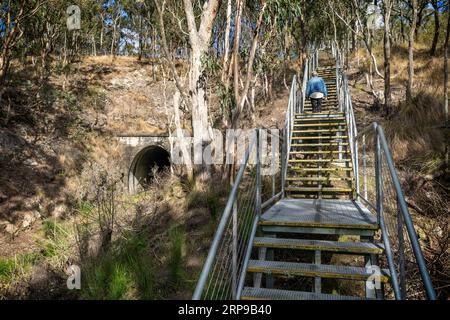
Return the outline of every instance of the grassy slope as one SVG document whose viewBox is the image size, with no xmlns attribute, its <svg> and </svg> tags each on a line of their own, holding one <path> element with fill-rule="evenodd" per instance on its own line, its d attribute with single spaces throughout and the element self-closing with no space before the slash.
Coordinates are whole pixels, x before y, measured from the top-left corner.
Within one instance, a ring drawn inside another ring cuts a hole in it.
<svg viewBox="0 0 450 320">
<path fill-rule="evenodd" d="M 8 138 L 0 164 L 4 169 L 0 186 L 0 238 L 0 298 L 20 298 L 149 299 L 190 298 L 197 277 L 208 249 L 216 221 L 226 200 L 227 187 L 207 187 L 165 175 L 160 176 L 150 190 L 131 198 L 119 192 L 123 186 L 118 169 L 121 165 L 122 148 L 112 137 L 113 132 L 165 132 L 167 120 L 166 107 L 170 108 L 174 87 L 173 81 L 162 82 L 163 73 L 157 61 L 138 62 L 135 58 L 117 57 L 113 63 L 110 57 L 87 57 L 82 62 L 73 64 L 67 73 L 55 64 L 53 76 L 41 87 L 35 74 L 26 67 L 17 66 L 8 90 L 4 96 L 10 104 L 10 110 L 1 109 L 2 116 L 9 119 L 0 126 L 0 135 Z M 283 122 L 287 96 L 282 82 L 276 82 L 274 102 L 267 102 L 257 98 L 259 106 L 256 121 L 267 127 L 280 127 Z M 66 290 L 66 267 L 74 263 L 82 266 L 82 289 L 79 293 Z M 219 107 L 211 102 L 211 114 L 218 114 Z M 110 202 L 116 210 L 108 210 Z"/>
<path fill-rule="evenodd" d="M 395 46 L 392 51 L 392 86 L 394 105 L 392 114 L 387 118 L 379 109 L 373 107 L 373 98 L 367 91 L 364 74 L 368 68 L 364 50 L 360 50 L 350 58 L 350 83 L 360 129 L 375 121 L 383 124 L 409 204 L 428 263 L 435 285 L 441 298 L 447 298 L 450 293 L 447 285 L 450 274 L 448 263 L 450 259 L 450 208 L 449 189 L 450 181 L 445 156 L 445 151 L 450 139 L 449 134 L 443 128 L 443 60 L 441 51 L 436 57 L 429 57 L 427 45 L 417 44 L 415 51 L 415 77 L 414 100 L 410 103 L 405 102 L 405 86 L 407 78 L 407 46 Z M 382 96 L 384 83 L 382 79 L 374 77 L 375 90 Z M 379 66 L 383 65 L 383 56 L 382 47 L 375 50 Z"/>
</svg>

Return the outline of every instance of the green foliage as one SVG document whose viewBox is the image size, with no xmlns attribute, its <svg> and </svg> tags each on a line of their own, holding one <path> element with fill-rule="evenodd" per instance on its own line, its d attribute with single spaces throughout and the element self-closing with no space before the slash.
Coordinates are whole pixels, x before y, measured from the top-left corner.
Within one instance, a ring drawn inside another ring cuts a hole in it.
<svg viewBox="0 0 450 320">
<path fill-rule="evenodd" d="M 209 211 L 213 219 L 214 219 L 217 217 L 220 207 L 220 199 L 218 194 L 214 192 L 209 192 L 207 195 L 207 203 Z"/>
<path fill-rule="evenodd" d="M 89 217 L 92 213 L 95 208 L 95 206 L 92 202 L 83 200 L 78 203 L 78 207 L 77 210 L 81 215 L 85 217 Z"/>
<path fill-rule="evenodd" d="M 276 22 L 277 31 L 281 32 L 285 31 L 287 27 L 293 23 L 297 17 L 301 16 L 302 10 L 302 2 L 304 1 L 298 0 L 268 0 L 266 11 L 264 15 L 264 19 L 266 24 L 270 24 L 272 22 Z"/>
<path fill-rule="evenodd" d="M 63 235 L 68 233 L 67 232 L 66 227 L 59 223 L 54 219 L 53 218 L 49 218 L 45 220 L 44 220 L 42 224 L 42 231 L 43 231 L 46 238 L 49 239 L 54 240 Z"/>
<path fill-rule="evenodd" d="M 40 252 L 43 257 L 49 258 L 48 262 L 50 262 L 58 266 L 63 266 L 65 262 L 65 258 L 69 252 L 71 246 L 72 236 L 71 228 L 69 227 L 69 223 L 65 222 L 59 222 L 55 219 L 49 218 L 44 220 L 41 227 L 41 231 L 44 235 L 44 239 L 39 241 L 41 248 L 41 252 Z"/>
<path fill-rule="evenodd" d="M 185 245 L 185 234 L 184 230 L 179 227 L 173 227 L 169 232 L 170 253 L 169 264 L 169 279 L 173 285 L 177 285 L 181 283 L 184 278 L 183 261 L 183 252 Z"/>
<path fill-rule="evenodd" d="M 12 279 L 16 274 L 26 272 L 36 263 L 38 259 L 38 255 L 31 253 L 24 254 L 18 255 L 12 258 L 5 259 L 0 257 L 0 281 L 8 281 Z"/>
<path fill-rule="evenodd" d="M 11 259 L 0 259 L 0 279 L 3 279 L 11 277 L 13 273 L 15 268 L 15 264 L 13 260 Z"/>
<path fill-rule="evenodd" d="M 154 290 L 154 278 L 153 265 L 149 257 L 146 242 L 144 236 L 139 234 L 125 235 L 125 240 L 121 241 L 113 248 L 108 252 L 103 253 L 99 258 L 92 261 L 84 273 L 82 292 L 82 297 L 86 299 L 105 299 L 109 300 L 130 299 L 138 298 L 141 299 L 153 299 L 157 296 Z"/>
<path fill-rule="evenodd" d="M 206 73 L 211 77 L 218 75 L 218 74 L 222 69 L 222 68 L 218 60 L 207 56 L 203 56 L 201 60 L 202 66 Z"/>
<path fill-rule="evenodd" d="M 217 94 L 221 102 L 221 106 L 222 114 L 223 114 L 225 118 L 230 118 L 234 109 L 236 108 L 236 101 L 232 88 L 228 88 L 228 90 L 226 89 L 224 85 L 220 83 L 220 84 L 217 85 Z"/>
</svg>

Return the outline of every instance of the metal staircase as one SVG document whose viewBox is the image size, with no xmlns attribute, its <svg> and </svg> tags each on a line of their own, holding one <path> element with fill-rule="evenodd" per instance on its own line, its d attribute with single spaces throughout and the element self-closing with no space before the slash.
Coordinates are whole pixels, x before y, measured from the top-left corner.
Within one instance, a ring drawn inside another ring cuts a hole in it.
<svg viewBox="0 0 450 320">
<path fill-rule="evenodd" d="M 337 84 L 336 69 L 333 65 L 316 69 L 325 81 L 329 92 L 328 100 L 324 101 L 321 113 L 313 113 L 310 100 L 304 100 L 303 112 L 295 114 L 294 124 L 292 134 L 290 155 L 286 190 L 289 197 L 293 198 L 316 199 L 337 199 L 342 198 L 350 199 L 354 197 L 355 189 L 347 122 L 344 113 L 339 111 L 337 92 Z"/>
<path fill-rule="evenodd" d="M 242 299 L 247 300 L 284 299 L 297 300 L 400 299 L 417 298 L 417 292 L 422 292 L 424 298 L 435 299 L 435 294 L 422 253 L 382 128 L 375 123 L 358 134 L 346 77 L 341 66 L 341 54 L 335 46 L 330 47 L 337 65 L 319 68 L 319 72 L 326 80 L 330 93 L 329 99 L 321 114 L 312 114 L 310 105 L 304 95 L 307 80 L 312 70 L 317 69 L 319 61 L 319 50 L 313 50 L 310 58 L 305 65 L 302 87 L 298 87 L 295 76 L 292 84 L 284 129 L 281 136 L 283 142 L 280 148 L 273 147 L 271 154 L 271 174 L 268 178 L 262 175 L 264 167 L 262 151 L 266 138 L 261 130 L 256 130 L 237 175 L 225 209 L 220 221 L 192 299 Z M 366 134 L 373 129 L 374 145 L 373 159 L 366 154 Z M 250 162 L 251 154 L 255 154 L 255 164 Z M 264 179 L 271 179 L 271 183 L 264 183 Z M 277 135 L 270 132 L 271 140 Z M 281 163 L 281 170 L 274 170 Z M 278 191 L 276 181 L 280 182 Z"/>
</svg>

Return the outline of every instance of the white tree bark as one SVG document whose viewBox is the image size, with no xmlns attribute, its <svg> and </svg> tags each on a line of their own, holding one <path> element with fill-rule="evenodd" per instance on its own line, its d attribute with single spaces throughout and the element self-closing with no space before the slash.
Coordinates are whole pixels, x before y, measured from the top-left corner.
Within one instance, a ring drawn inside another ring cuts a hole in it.
<svg viewBox="0 0 450 320">
<path fill-rule="evenodd" d="M 231 26 L 232 4 L 232 0 L 228 0 L 227 5 L 227 15 L 225 36 L 224 45 L 223 69 L 222 72 L 222 81 L 225 82 L 227 74 L 227 72 L 229 64 L 230 38 Z"/>
<path fill-rule="evenodd" d="M 194 12 L 191 0 L 183 0 L 188 27 L 189 39 L 191 47 L 191 53 L 189 67 L 189 93 L 192 106 L 192 117 L 194 138 L 201 142 L 213 139 L 209 136 L 208 123 L 208 108 L 206 98 L 205 83 L 202 82 L 202 76 L 204 72 L 204 67 L 202 62 L 202 58 L 207 52 L 211 37 L 211 33 L 214 21 L 217 14 L 220 2 L 219 0 L 210 0 L 205 2 L 202 11 L 199 28 L 197 28 Z"/>
</svg>

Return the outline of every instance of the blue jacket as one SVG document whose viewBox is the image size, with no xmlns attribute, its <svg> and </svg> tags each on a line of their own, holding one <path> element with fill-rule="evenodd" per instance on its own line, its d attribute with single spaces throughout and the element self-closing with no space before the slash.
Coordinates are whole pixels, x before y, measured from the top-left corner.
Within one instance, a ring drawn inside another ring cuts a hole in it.
<svg viewBox="0 0 450 320">
<path fill-rule="evenodd" d="M 315 92 L 319 92 L 323 93 L 326 98 L 328 95 L 327 89 L 326 85 L 324 81 L 321 77 L 312 77 L 308 82 L 306 92 L 306 98 L 309 98 L 311 94 Z"/>
</svg>

